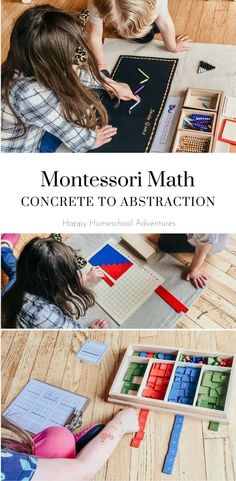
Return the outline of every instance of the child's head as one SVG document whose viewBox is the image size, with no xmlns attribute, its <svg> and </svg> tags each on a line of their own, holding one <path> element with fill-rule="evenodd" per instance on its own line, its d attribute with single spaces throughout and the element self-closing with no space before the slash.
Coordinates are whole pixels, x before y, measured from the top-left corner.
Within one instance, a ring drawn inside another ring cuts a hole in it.
<svg viewBox="0 0 236 481">
<path fill-rule="evenodd" d="M 107 114 L 101 103 L 80 81 L 79 77 L 74 68 L 75 58 L 78 58 L 78 49 L 83 60 L 87 61 L 81 64 L 81 68 L 86 68 L 95 80 L 99 81 L 103 87 L 107 87 L 99 72 L 94 55 L 88 45 L 80 16 L 75 14 L 58 9 L 48 5 L 42 5 L 25 10 L 17 20 L 12 31 L 8 56 L 2 67 L 2 95 L 9 104 L 9 96 L 10 90 L 16 78 L 16 72 L 35 79 L 40 85 L 53 92 L 60 101 L 64 117 L 68 121 L 83 127 L 94 129 L 98 123 L 97 118 L 98 116 L 100 125 L 105 125 L 107 121 Z"/>
<path fill-rule="evenodd" d="M 13 327 L 16 320 L 16 316 L 19 312 L 23 303 L 23 298 L 25 293 L 36 295 L 61 308 L 64 314 L 70 317 L 76 316 L 76 318 L 83 316 L 88 308 L 94 305 L 94 296 L 92 292 L 83 285 L 82 278 L 77 266 L 74 249 L 62 243 L 50 238 L 37 238 L 31 240 L 23 249 L 17 263 L 17 275 L 16 280 L 12 287 L 6 294 L 3 299 L 2 305 L 3 313 L 3 319 L 7 327 Z"/>
<path fill-rule="evenodd" d="M 122 38 L 137 38 L 145 36 L 150 31 L 150 27 L 157 17 L 158 0 L 94 0 L 94 5 L 98 11 L 100 16 L 104 21 L 106 26 L 116 30 Z"/>
<path fill-rule="evenodd" d="M 1 439 L 1 445 L 3 448 L 27 454 L 32 454 L 34 445 L 32 437 L 24 430 L 15 424 L 8 420 L 2 416 L 1 419 L 1 428 L 2 432 Z"/>
</svg>

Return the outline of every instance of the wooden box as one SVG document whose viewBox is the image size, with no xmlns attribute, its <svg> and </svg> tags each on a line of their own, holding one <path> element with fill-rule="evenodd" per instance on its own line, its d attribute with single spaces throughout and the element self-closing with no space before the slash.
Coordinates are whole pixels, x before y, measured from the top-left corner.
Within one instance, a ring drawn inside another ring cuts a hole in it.
<svg viewBox="0 0 236 481">
<path fill-rule="evenodd" d="M 192 114 L 197 114 L 202 115 L 200 114 L 206 115 L 206 112 L 201 110 L 195 110 L 186 108 L 182 108 L 181 112 L 178 125 L 177 130 L 183 130 L 192 133 L 210 134 L 214 134 L 217 117 L 217 114 L 213 112 L 207 112 L 207 116 L 208 115 L 211 117 L 212 121 L 211 126 L 211 128 L 208 133 L 201 130 L 193 129 L 192 130 L 191 126 L 187 127 L 184 127 L 185 118 L 188 118 Z"/>
<path fill-rule="evenodd" d="M 210 141 L 208 152 L 212 152 L 216 150 L 216 146 L 219 129 L 221 112 L 224 99 L 224 93 L 220 91 L 205 89 L 197 89 L 189 88 L 186 93 L 182 109 L 180 115 L 179 121 L 173 145 L 172 152 L 179 152 L 178 148 L 184 135 L 187 135 L 193 138 L 199 137 L 204 138 L 208 137 Z M 211 132 L 207 133 L 191 129 L 183 128 L 183 122 L 184 116 L 189 113 L 199 113 L 212 115 L 213 121 Z M 208 101 L 204 99 L 209 99 Z"/>
<path fill-rule="evenodd" d="M 207 134 L 198 132 L 195 132 L 191 131 L 191 132 L 184 130 L 178 130 L 176 135 L 172 151 L 174 152 L 178 152 L 178 148 L 183 138 L 186 137 L 196 138 L 209 140 L 209 148 L 207 152 L 211 152 L 212 151 L 213 141 L 213 137 L 211 134 Z"/>
<path fill-rule="evenodd" d="M 136 345 L 130 344 L 125 353 L 108 395 L 108 401 L 134 407 L 166 412 L 199 418 L 199 419 L 225 423 L 229 423 L 230 417 L 230 410 L 232 406 L 232 395 L 235 389 L 236 379 L 235 370 L 235 356 L 221 353 L 203 352 L 185 349 L 167 348 L 162 346 L 146 345 Z M 207 371 L 213 371 L 223 373 L 229 373 L 229 379 L 225 401 L 223 410 L 213 409 L 197 406 L 197 401 L 203 375 Z M 168 401 L 169 394 L 175 375 L 175 371 L 178 366 L 197 368 L 201 369 L 192 405 Z M 147 382 L 150 371 L 154 363 L 173 364 L 173 369 L 165 395 L 164 400 L 155 399 L 144 397 L 142 394 Z M 124 377 L 131 362 L 147 364 L 146 371 L 142 378 L 138 391 L 132 394 L 122 394 L 121 390 L 124 383 Z M 226 359 L 232 358 L 232 367 L 228 367 L 214 366 L 206 364 L 196 364 L 179 361 L 181 354 L 190 355 L 197 357 L 220 357 Z M 152 358 L 133 356 L 133 352 L 162 353 L 176 356 L 176 360 L 161 360 L 156 358 Z"/>
<path fill-rule="evenodd" d="M 188 108 L 207 111 L 212 111 L 217 112 L 219 108 L 220 101 L 223 91 L 217 91 L 204 89 L 195 89 L 189 88 L 186 93 L 183 106 Z M 202 99 L 209 98 L 209 101 Z M 206 104 L 207 106 L 202 105 Z"/>
</svg>

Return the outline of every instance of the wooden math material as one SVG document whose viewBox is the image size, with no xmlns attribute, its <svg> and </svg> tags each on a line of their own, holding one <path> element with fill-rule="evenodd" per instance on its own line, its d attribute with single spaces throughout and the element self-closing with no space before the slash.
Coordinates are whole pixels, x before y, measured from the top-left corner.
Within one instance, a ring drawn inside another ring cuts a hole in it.
<svg viewBox="0 0 236 481">
<path fill-rule="evenodd" d="M 111 286 L 101 278 L 97 282 L 93 284 L 93 290 L 95 294 L 97 303 L 120 325 L 132 314 L 153 294 L 155 290 L 164 280 L 161 276 L 145 265 L 140 264 L 133 256 L 129 254 L 127 250 L 119 245 L 114 240 L 110 239 L 97 250 L 88 260 L 86 270 L 90 270 L 91 266 L 89 259 L 94 259 L 95 254 L 99 253 L 107 245 L 109 245 L 119 253 L 124 256 L 129 264 L 129 268 L 116 280 L 106 273 L 107 276 L 112 279 L 113 285 Z"/>
</svg>

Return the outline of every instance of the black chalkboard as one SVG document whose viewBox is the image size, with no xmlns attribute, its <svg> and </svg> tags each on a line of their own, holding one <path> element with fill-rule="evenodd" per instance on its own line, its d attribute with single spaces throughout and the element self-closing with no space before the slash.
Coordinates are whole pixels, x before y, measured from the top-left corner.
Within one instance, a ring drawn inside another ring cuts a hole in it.
<svg viewBox="0 0 236 481">
<path fill-rule="evenodd" d="M 133 110 L 131 115 L 129 115 L 129 108 L 136 102 L 132 101 L 121 101 L 117 107 L 117 100 L 111 99 L 106 93 L 101 100 L 109 113 L 109 123 L 118 128 L 118 132 L 111 142 L 91 152 L 149 152 L 162 113 L 166 102 L 171 85 L 177 65 L 179 59 L 156 58 L 124 55 L 120 56 L 112 74 L 112 78 L 117 81 L 128 83 L 134 92 L 141 86 L 139 82 L 146 78 L 138 71 L 139 67 L 149 78 L 148 82 L 144 83 L 145 87 L 139 94 L 142 102 Z"/>
</svg>

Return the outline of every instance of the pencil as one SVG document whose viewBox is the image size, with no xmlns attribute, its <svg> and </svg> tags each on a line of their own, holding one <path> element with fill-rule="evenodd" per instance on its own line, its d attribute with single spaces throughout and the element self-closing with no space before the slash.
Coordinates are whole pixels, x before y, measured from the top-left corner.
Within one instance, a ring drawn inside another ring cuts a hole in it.
<svg viewBox="0 0 236 481">
<path fill-rule="evenodd" d="M 131 114 L 131 111 L 142 101 L 141 100 L 137 101 L 134 105 L 131 106 L 129 110 L 129 114 Z"/>
</svg>

